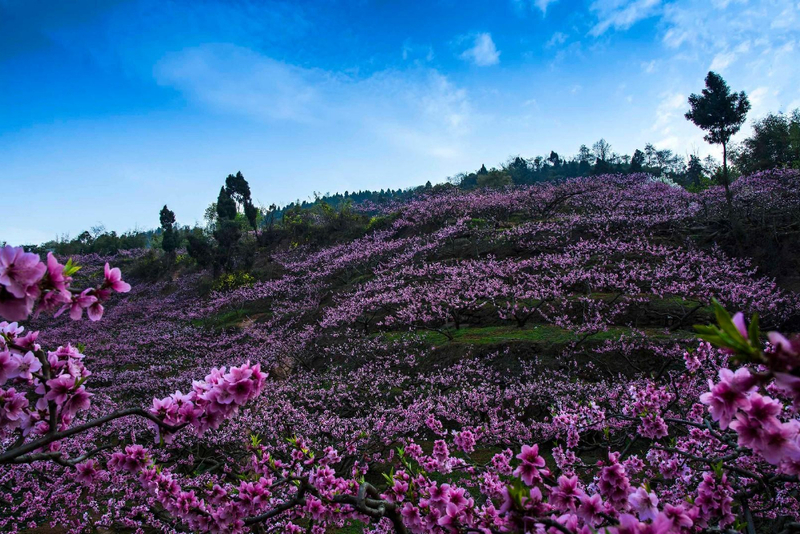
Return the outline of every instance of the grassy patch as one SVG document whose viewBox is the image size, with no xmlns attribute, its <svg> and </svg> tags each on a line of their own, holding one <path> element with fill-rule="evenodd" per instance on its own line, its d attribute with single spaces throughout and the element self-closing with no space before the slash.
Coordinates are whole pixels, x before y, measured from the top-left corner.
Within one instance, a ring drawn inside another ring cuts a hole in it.
<svg viewBox="0 0 800 534">
<path fill-rule="evenodd" d="M 548 344 L 563 344 L 580 340 L 583 336 L 553 325 L 532 325 L 521 329 L 513 326 L 498 326 L 475 328 L 464 328 L 448 331 L 453 337 L 452 343 L 460 343 L 478 345 L 487 345 L 514 342 L 522 342 Z M 451 342 L 444 334 L 432 331 L 420 331 L 416 332 L 389 332 L 380 334 L 389 341 L 397 341 L 411 339 L 417 339 L 434 346 L 442 345 Z M 624 335 L 632 335 L 633 329 L 625 327 L 617 327 L 594 334 L 589 339 L 593 341 L 602 341 L 616 339 Z M 670 337 L 661 330 L 654 330 L 644 329 L 649 338 L 666 339 Z"/>
<path fill-rule="evenodd" d="M 344 527 L 337 529 L 333 529 L 329 532 L 336 534 L 362 534 L 364 530 L 364 524 L 358 521 L 352 521 Z"/>
<path fill-rule="evenodd" d="M 191 320 L 191 324 L 196 327 L 218 330 L 222 330 L 240 327 L 243 322 L 249 319 L 256 319 L 265 315 L 265 311 L 251 308 L 243 308 L 241 309 L 227 310 L 204 318 Z"/>
</svg>

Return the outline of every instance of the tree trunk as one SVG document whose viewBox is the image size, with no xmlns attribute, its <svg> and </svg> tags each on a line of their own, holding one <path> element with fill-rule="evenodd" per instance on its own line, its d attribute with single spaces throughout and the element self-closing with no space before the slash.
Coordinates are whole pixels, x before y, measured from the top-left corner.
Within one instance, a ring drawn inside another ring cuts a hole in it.
<svg viewBox="0 0 800 534">
<path fill-rule="evenodd" d="M 727 143 L 723 142 L 722 144 L 723 148 L 723 183 L 725 190 L 726 200 L 728 208 L 729 216 L 732 211 L 732 195 L 730 189 L 727 161 Z"/>
</svg>

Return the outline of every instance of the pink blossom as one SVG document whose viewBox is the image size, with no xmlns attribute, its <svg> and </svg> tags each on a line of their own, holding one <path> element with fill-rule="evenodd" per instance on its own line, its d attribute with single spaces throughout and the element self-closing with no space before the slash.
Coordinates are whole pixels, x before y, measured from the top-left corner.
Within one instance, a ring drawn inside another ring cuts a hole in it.
<svg viewBox="0 0 800 534">
<path fill-rule="evenodd" d="M 795 376 L 787 373 L 779 373 L 775 373 L 775 385 L 782 391 L 789 395 L 792 399 L 795 410 L 800 411 L 800 377 Z"/>
<path fill-rule="evenodd" d="M 75 378 L 67 375 L 62 375 L 58 377 L 47 381 L 47 386 L 49 389 L 45 395 L 45 399 L 54 401 L 58 405 L 62 405 L 67 399 L 75 385 Z"/>
<path fill-rule="evenodd" d="M 520 465 L 514 470 L 513 474 L 521 478 L 527 485 L 531 486 L 542 481 L 542 475 L 549 476 L 549 472 L 545 467 L 545 460 L 538 453 L 538 444 L 534 444 L 533 446 L 523 445 L 521 451 L 516 457 L 522 461 Z"/>
<path fill-rule="evenodd" d="M 434 441 L 433 455 L 436 460 L 440 462 L 445 462 L 449 458 L 450 454 L 447 444 L 443 439 Z"/>
<path fill-rule="evenodd" d="M 6 350 L 7 351 L 0 351 L 0 387 L 10 378 L 13 378 L 16 374 L 18 363 L 16 357 Z"/>
<path fill-rule="evenodd" d="M 20 321 L 25 319 L 32 313 L 35 300 L 31 297 L 17 298 L 5 291 L 4 287 L 0 287 L 0 316 L 13 321 Z"/>
<path fill-rule="evenodd" d="M 38 296 L 38 292 L 34 287 L 44 275 L 47 269 L 35 253 L 26 253 L 22 247 L 12 247 L 7 245 L 0 250 L 0 285 L 4 286 L 9 293 L 19 299 Z"/>
<path fill-rule="evenodd" d="M 797 338 L 793 341 L 791 341 L 779 332 L 769 332 L 768 335 L 769 342 L 779 351 L 783 352 L 791 356 L 800 356 L 800 338 Z"/>
<path fill-rule="evenodd" d="M 600 494 L 595 494 L 591 496 L 585 494 L 580 497 L 580 504 L 577 510 L 577 515 L 589 525 L 594 526 L 598 524 L 602 519 L 600 515 L 603 510 L 603 503 Z"/>
<path fill-rule="evenodd" d="M 25 355 L 20 356 L 20 355 L 15 356 L 16 360 L 16 368 L 9 377 L 12 378 L 16 377 L 25 380 L 31 380 L 33 377 L 32 373 L 36 373 L 42 368 L 42 364 L 36 356 L 32 352 L 28 351 Z"/>
<path fill-rule="evenodd" d="M 80 320 L 83 313 L 83 309 L 87 308 L 97 302 L 97 297 L 90 294 L 93 290 L 90 288 L 84 290 L 78 295 L 73 297 L 72 303 L 70 307 L 70 318 L 73 320 Z M 61 313 L 62 309 L 59 313 Z"/>
<path fill-rule="evenodd" d="M 123 463 L 122 468 L 131 473 L 135 473 L 144 468 L 147 459 L 145 450 L 141 445 L 136 444 L 132 445 L 126 446 L 124 455 L 123 456 Z"/>
<path fill-rule="evenodd" d="M 584 491 L 579 487 L 579 482 L 576 474 L 571 477 L 567 477 L 562 475 L 558 479 L 556 487 L 551 490 L 550 495 L 550 503 L 554 506 L 560 509 L 575 512 L 579 499 L 584 495 Z"/>
<path fill-rule="evenodd" d="M 748 339 L 748 333 L 744 315 L 742 312 L 736 312 L 732 318 L 733 323 L 741 335 L 746 339 Z"/>
<path fill-rule="evenodd" d="M 104 308 L 98 299 L 87 308 L 87 315 L 91 321 L 99 321 L 102 317 L 104 312 Z"/>
<path fill-rule="evenodd" d="M 131 288 L 130 284 L 122 281 L 122 276 L 119 268 L 111 268 L 107 262 L 104 268 L 105 284 L 117 292 L 124 293 L 129 292 Z"/>
<path fill-rule="evenodd" d="M 697 495 L 695 499 L 695 504 L 698 508 L 703 519 L 708 520 L 715 518 L 719 520 L 721 525 L 724 526 L 733 522 L 734 518 L 731 507 L 733 500 L 731 495 L 733 491 L 727 479 L 727 475 L 723 473 L 719 479 L 709 472 L 704 472 L 702 481 L 697 488 Z"/>
<path fill-rule="evenodd" d="M 242 405 L 246 403 L 251 396 L 254 389 L 254 382 L 248 378 L 232 383 L 227 383 L 225 386 L 226 391 L 232 396 L 234 402 L 238 405 Z"/>
<path fill-rule="evenodd" d="M 99 473 L 99 465 L 96 460 L 88 460 L 84 462 L 76 464 L 75 467 L 77 472 L 75 479 L 77 482 L 85 484 L 91 484 L 97 477 Z"/>
<path fill-rule="evenodd" d="M 654 520 L 658 512 L 658 508 L 657 508 L 659 500 L 655 494 L 647 491 L 644 487 L 640 487 L 628 496 L 628 501 L 633 509 L 637 514 L 641 521 Z"/>
<path fill-rule="evenodd" d="M 2 409 L 0 412 L 6 419 L 17 422 L 24 414 L 23 410 L 28 406 L 29 402 L 23 393 L 19 393 L 14 388 L 10 388 L 4 392 L 0 391 L 0 402 L 2 402 Z"/>
<path fill-rule="evenodd" d="M 471 453 L 474 449 L 476 441 L 473 433 L 469 430 L 463 430 L 455 435 L 454 442 L 458 448 L 462 451 L 466 453 Z"/>
<path fill-rule="evenodd" d="M 64 404 L 63 407 L 63 413 L 70 418 L 74 417 L 77 412 L 88 409 L 90 407 L 92 394 L 88 393 L 82 385 L 78 390 L 76 390 Z"/>
<path fill-rule="evenodd" d="M 663 513 L 670 522 L 673 530 L 677 530 L 689 528 L 693 525 L 693 521 L 684 508 L 683 505 L 672 505 L 668 503 L 664 505 Z"/>
<path fill-rule="evenodd" d="M 608 464 L 601 469 L 598 484 L 601 493 L 606 499 L 611 504 L 622 510 L 626 509 L 628 504 L 628 496 L 630 489 L 630 483 L 624 468 L 618 461 L 619 457 L 619 452 L 610 452 Z"/>
<path fill-rule="evenodd" d="M 714 384 L 709 380 L 710 392 L 702 394 L 700 399 L 703 404 L 709 405 L 709 410 L 714 420 L 719 422 L 721 429 L 727 429 L 737 410 L 749 406 L 749 401 L 746 394 L 755 388 L 755 380 L 747 368 L 741 368 L 734 372 L 728 369 L 724 368 L 719 370 L 720 383 Z"/>
<path fill-rule="evenodd" d="M 58 292 L 65 292 L 70 281 L 71 281 L 71 277 L 66 276 L 64 271 L 66 266 L 59 264 L 52 252 L 48 252 L 47 257 L 47 271 L 49 284 Z"/>
<path fill-rule="evenodd" d="M 787 457 L 798 458 L 798 446 L 795 440 L 798 434 L 798 428 L 800 425 L 796 420 L 789 423 L 767 424 L 764 428 L 760 442 L 756 443 L 754 447 L 766 461 L 773 465 L 778 465 Z"/>
</svg>

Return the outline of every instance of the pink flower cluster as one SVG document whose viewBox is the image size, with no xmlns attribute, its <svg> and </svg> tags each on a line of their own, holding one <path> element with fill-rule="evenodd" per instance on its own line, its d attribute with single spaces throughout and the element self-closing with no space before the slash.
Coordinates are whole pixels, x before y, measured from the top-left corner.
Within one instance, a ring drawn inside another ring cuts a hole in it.
<svg viewBox="0 0 800 534">
<path fill-rule="evenodd" d="M 70 345 L 60 347 L 56 350 L 44 353 L 37 341 L 38 331 L 23 336 L 24 328 L 14 323 L 0 322 L 0 387 L 10 381 L 23 390 L 18 392 L 14 387 L 4 390 L 0 388 L 0 395 L 5 400 L 0 410 L 0 436 L 16 431 L 23 437 L 44 435 L 50 431 L 51 409 L 55 410 L 58 431 L 67 428 L 77 413 L 89 407 L 91 394 L 86 391 L 83 383 L 90 373 L 83 365 L 83 355 Z"/>
<path fill-rule="evenodd" d="M 248 362 L 238 367 L 232 367 L 227 373 L 225 367 L 215 368 L 201 381 L 195 381 L 190 392 L 186 395 L 178 391 L 162 399 L 155 399 L 149 412 L 165 423 L 172 426 L 191 425 L 200 435 L 209 429 L 217 429 L 222 422 L 234 415 L 239 408 L 261 394 L 267 375 L 261 371 L 260 364 L 252 365 Z M 172 439 L 170 433 L 162 433 L 166 442 Z M 162 427 L 154 425 L 157 432 Z"/>
<path fill-rule="evenodd" d="M 38 255 L 25 251 L 20 247 L 6 246 L 0 249 L 0 316 L 12 321 L 24 320 L 34 312 L 34 306 L 38 303 L 37 313 L 43 311 L 55 311 L 57 316 L 69 309 L 71 319 L 78 320 L 86 309 L 90 320 L 97 321 L 103 316 L 103 302 L 108 299 L 112 292 L 128 292 L 131 286 L 123 281 L 119 268 L 111 268 L 106 262 L 104 283 L 100 287 L 87 289 L 75 294 L 70 289 L 71 275 L 78 270 L 69 263 L 65 265 L 59 264 L 52 253 L 48 253 L 46 264 L 41 261 Z"/>
</svg>

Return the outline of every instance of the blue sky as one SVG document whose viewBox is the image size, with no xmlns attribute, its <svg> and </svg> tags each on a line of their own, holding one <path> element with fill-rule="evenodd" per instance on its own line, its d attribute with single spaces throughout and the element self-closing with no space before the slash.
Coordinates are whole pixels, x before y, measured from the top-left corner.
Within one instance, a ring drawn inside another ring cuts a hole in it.
<svg viewBox="0 0 800 534">
<path fill-rule="evenodd" d="M 688 94 L 699 91 L 708 69 L 719 71 L 735 90 L 747 90 L 753 105 L 752 117 L 800 106 L 800 3 L 796 0 L 639 0 L 349 1 L 325 0 L 310 2 L 123 0 L 0 0 L 0 184 L 8 199 L 0 217 L 0 240 L 17 244 L 76 234 L 99 223 L 118 231 L 157 226 L 160 206 L 170 204 L 180 223 L 193 224 L 214 199 L 226 175 L 241 170 L 250 183 L 256 200 L 264 205 L 308 198 L 314 192 L 407 187 L 503 161 L 510 155 L 534 156 L 554 150 L 566 156 L 604 136 L 619 153 L 629 153 L 648 142 L 686 154 L 717 154 L 702 141 L 702 133 L 683 119 Z"/>
</svg>

